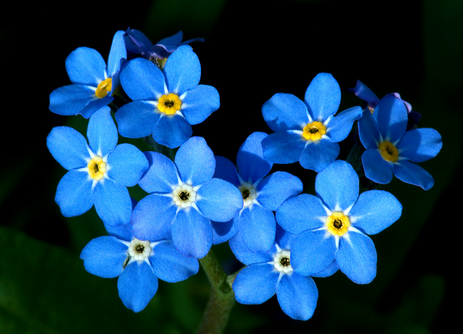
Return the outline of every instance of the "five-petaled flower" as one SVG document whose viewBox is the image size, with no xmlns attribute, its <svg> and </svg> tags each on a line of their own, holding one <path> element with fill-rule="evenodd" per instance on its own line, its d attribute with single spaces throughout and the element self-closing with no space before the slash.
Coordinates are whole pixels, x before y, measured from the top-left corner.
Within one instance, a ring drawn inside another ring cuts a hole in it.
<svg viewBox="0 0 463 334">
<path fill-rule="evenodd" d="M 132 219 L 134 234 L 137 238 L 146 240 L 172 238 L 174 244 L 184 255 L 202 258 L 207 254 L 212 245 L 212 231 L 211 220 L 217 222 L 228 222 L 242 208 L 243 202 L 240 191 L 234 186 L 225 180 L 213 178 L 216 162 L 213 152 L 202 137 L 192 137 L 178 149 L 174 162 L 162 154 L 155 152 L 146 153 L 151 166 L 139 183 L 140 187 L 150 194 L 138 202 L 133 212 Z"/>
<path fill-rule="evenodd" d="M 105 106 L 93 114 L 88 123 L 87 137 L 88 143 L 82 134 L 72 128 L 64 126 L 53 128 L 47 138 L 47 147 L 55 159 L 68 171 L 59 182 L 56 193 L 55 200 L 59 206 L 63 215 L 67 217 L 77 216 L 86 212 L 94 205 L 99 216 L 106 224 L 117 225 L 130 222 L 132 210 L 132 202 L 127 187 L 135 186 L 149 166 L 145 155 L 137 148 L 130 144 L 123 144 L 117 145 L 118 138 L 117 129 L 111 116 L 109 107 Z"/>
<path fill-rule="evenodd" d="M 125 306 L 135 312 L 143 310 L 154 296 L 158 288 L 158 279 L 172 283 L 182 281 L 197 273 L 199 269 L 198 260 L 181 254 L 173 245 L 171 240 L 140 240 L 134 237 L 129 223 L 114 227 L 106 226 L 109 236 L 101 236 L 90 241 L 82 251 L 80 257 L 84 262 L 85 269 L 91 274 L 105 278 L 113 278 L 118 277 L 117 286 L 120 298 Z"/>
<path fill-rule="evenodd" d="M 359 178 L 351 165 L 344 161 L 336 160 L 316 176 L 315 189 L 317 195 L 303 194 L 289 199 L 280 206 L 276 213 L 277 221 L 287 232 L 298 235 L 292 249 L 292 267 L 304 275 L 312 275 L 319 272 L 332 265 L 334 260 L 341 271 L 354 282 L 361 284 L 370 283 L 376 275 L 377 256 L 375 246 L 369 235 L 377 234 L 392 224 L 401 216 L 402 206 L 396 198 L 388 192 L 380 190 L 372 190 L 364 192 L 359 195 Z"/>
<path fill-rule="evenodd" d="M 185 142 L 192 134 L 192 125 L 201 123 L 213 112 L 219 108 L 220 104 L 219 94 L 214 87 L 206 85 L 199 85 L 201 70 L 199 59 L 190 46 L 185 45 L 180 47 L 169 56 L 163 71 L 147 59 L 137 58 L 130 61 L 121 72 L 120 78 L 123 89 L 133 101 L 123 106 L 117 111 L 116 116 L 120 134 L 125 137 L 132 138 L 146 137 L 151 135 L 156 142 L 171 148 L 176 148 Z"/>
<path fill-rule="evenodd" d="M 111 49 L 108 58 L 108 63 L 107 67 L 103 58 L 97 50 L 86 47 L 80 47 L 70 53 L 65 62 L 67 72 L 72 84 L 55 89 L 50 95 L 50 102 L 49 109 L 54 113 L 67 116 L 81 114 L 83 117 L 88 119 L 94 112 L 111 103 L 114 99 L 112 95 L 119 84 L 119 74 L 122 62 L 126 59 L 127 55 L 123 31 L 117 31 L 113 38 Z"/>
<path fill-rule="evenodd" d="M 278 93 L 262 105 L 262 114 L 267 124 L 275 133 L 271 134 L 262 141 L 265 158 L 273 163 L 287 164 L 299 161 L 302 167 L 320 172 L 338 157 L 340 150 L 339 142 L 345 139 L 351 130 L 354 121 L 362 116 L 362 107 L 353 107 L 342 112 L 335 116 L 340 104 L 341 96 L 340 86 L 330 73 L 320 73 L 312 80 L 305 93 L 304 102 L 292 94 Z"/>
<path fill-rule="evenodd" d="M 404 182 L 419 186 L 425 190 L 429 190 L 434 184 L 434 178 L 424 169 L 415 163 L 424 162 L 436 156 L 442 147 L 442 137 L 436 130 L 429 128 L 418 128 L 407 131 L 408 117 L 407 110 L 402 100 L 392 95 L 385 95 L 376 107 L 373 113 L 365 113 L 359 122 L 359 134 L 361 142 L 366 150 L 361 156 L 366 178 L 380 184 L 387 184 L 392 180 L 393 174 Z"/>
<path fill-rule="evenodd" d="M 237 169 L 229 159 L 220 156 L 216 157 L 217 163 L 215 177 L 224 179 L 235 185 L 241 192 L 243 199 L 243 208 L 228 224 L 235 225 L 230 228 L 241 237 L 248 248 L 252 251 L 268 251 L 275 241 L 276 225 L 275 217 L 273 212 L 289 197 L 298 195 L 304 188 L 299 178 L 289 173 L 280 171 L 268 175 L 273 165 L 264 159 L 261 144 L 262 140 L 268 135 L 261 132 L 253 132 L 245 141 L 238 150 L 236 161 Z M 230 232 L 229 237 L 233 237 Z"/>
</svg>

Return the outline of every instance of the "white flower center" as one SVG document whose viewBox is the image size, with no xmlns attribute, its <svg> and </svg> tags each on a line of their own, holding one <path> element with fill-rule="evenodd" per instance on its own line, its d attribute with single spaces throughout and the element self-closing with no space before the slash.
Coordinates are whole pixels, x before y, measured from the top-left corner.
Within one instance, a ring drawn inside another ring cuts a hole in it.
<svg viewBox="0 0 463 334">
<path fill-rule="evenodd" d="M 244 182 L 238 187 L 241 192 L 243 199 L 243 205 L 245 208 L 251 206 L 254 202 L 254 201 L 257 197 L 257 192 L 252 183 Z"/>
<path fill-rule="evenodd" d="M 138 261 L 143 261 L 151 255 L 152 249 L 152 248 L 149 241 L 143 241 L 136 238 L 135 238 L 130 242 L 128 250 L 128 254 L 131 259 L 131 260 Z"/>
<path fill-rule="evenodd" d="M 172 197 L 174 202 L 178 207 L 183 209 L 191 207 L 196 201 L 197 197 L 197 194 L 193 187 L 190 185 L 184 183 L 175 187 L 172 193 Z"/>
<path fill-rule="evenodd" d="M 280 250 L 274 255 L 273 264 L 276 270 L 281 273 L 287 274 L 292 272 L 293 270 L 290 263 L 290 251 L 284 250 Z"/>
</svg>

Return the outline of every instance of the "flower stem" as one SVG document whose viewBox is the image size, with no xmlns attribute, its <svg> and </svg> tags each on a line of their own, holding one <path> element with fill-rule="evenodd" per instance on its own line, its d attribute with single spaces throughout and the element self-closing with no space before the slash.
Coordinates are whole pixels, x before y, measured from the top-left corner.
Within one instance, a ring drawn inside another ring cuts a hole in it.
<svg viewBox="0 0 463 334">
<path fill-rule="evenodd" d="M 227 324 L 231 310 L 234 304 L 234 294 L 232 289 L 230 279 L 235 277 L 233 276 L 228 277 L 223 270 L 219 263 L 217 258 L 211 249 L 208 254 L 203 258 L 199 260 L 201 265 L 207 276 L 211 284 L 211 294 L 202 319 L 197 331 L 197 334 L 219 334 L 223 332 Z"/>
</svg>

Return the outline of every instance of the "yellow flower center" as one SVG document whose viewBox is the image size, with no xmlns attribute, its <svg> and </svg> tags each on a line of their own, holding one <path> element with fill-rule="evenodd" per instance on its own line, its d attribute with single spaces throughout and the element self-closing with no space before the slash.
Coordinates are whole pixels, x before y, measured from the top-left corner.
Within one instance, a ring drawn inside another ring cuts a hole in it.
<svg viewBox="0 0 463 334">
<path fill-rule="evenodd" d="M 100 99 L 105 97 L 109 93 L 111 92 L 112 88 L 112 79 L 110 78 L 108 78 L 101 82 L 100 82 L 95 92 L 96 97 L 100 98 Z"/>
<path fill-rule="evenodd" d="M 326 134 L 326 128 L 321 122 L 315 121 L 311 123 L 308 123 L 303 129 L 303 137 L 307 140 L 315 141 L 319 141 L 324 134 Z"/>
<path fill-rule="evenodd" d="M 382 157 L 387 161 L 396 162 L 398 159 L 399 153 L 397 149 L 393 144 L 388 141 L 385 141 L 380 143 L 378 147 L 380 151 Z"/>
<path fill-rule="evenodd" d="M 106 172 L 106 164 L 103 160 L 103 158 L 99 156 L 95 156 L 95 157 L 91 159 L 88 163 L 88 172 L 91 178 L 97 181 L 101 180 L 104 176 Z"/>
<path fill-rule="evenodd" d="M 158 106 L 157 106 L 160 112 L 164 113 L 167 115 L 171 115 L 175 114 L 178 110 L 180 110 L 182 103 L 179 98 L 176 94 L 170 93 L 171 94 L 161 96 L 158 101 Z"/>
<path fill-rule="evenodd" d="M 341 212 L 333 212 L 326 220 L 326 226 L 328 230 L 332 235 L 336 236 L 341 236 L 343 235 L 347 232 L 350 225 L 351 224 L 349 218 Z"/>
</svg>

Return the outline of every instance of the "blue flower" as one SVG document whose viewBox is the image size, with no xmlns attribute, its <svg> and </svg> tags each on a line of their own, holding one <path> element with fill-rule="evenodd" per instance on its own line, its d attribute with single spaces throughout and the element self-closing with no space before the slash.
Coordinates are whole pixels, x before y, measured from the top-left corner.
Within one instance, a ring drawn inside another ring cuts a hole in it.
<svg viewBox="0 0 463 334">
<path fill-rule="evenodd" d="M 408 115 L 403 101 L 392 95 L 386 95 L 379 103 L 373 113 L 365 113 L 359 123 L 359 137 L 366 150 L 361 157 L 366 177 L 379 184 L 387 184 L 392 180 L 393 174 L 404 182 L 419 186 L 425 190 L 430 189 L 434 184 L 434 179 L 427 171 L 415 163 L 424 162 L 436 156 L 442 147 L 442 137 L 436 130 L 429 128 L 420 128 L 407 131 Z"/>
<path fill-rule="evenodd" d="M 361 284 L 370 283 L 376 275 L 377 256 L 375 246 L 369 235 L 377 234 L 392 224 L 401 216 L 402 206 L 398 200 L 389 192 L 378 190 L 365 191 L 359 195 L 359 178 L 350 164 L 338 159 L 316 176 L 315 189 L 317 195 L 303 194 L 289 199 L 280 206 L 276 213 L 276 220 L 287 232 L 298 235 L 292 249 L 292 268 L 304 275 L 313 275 L 333 265 L 333 261 L 346 276 L 354 282 Z"/>
<path fill-rule="evenodd" d="M 80 257 L 84 262 L 84 267 L 89 273 L 104 278 L 113 278 L 118 277 L 117 285 L 119 296 L 125 306 L 135 312 L 139 312 L 145 308 L 156 293 L 158 288 L 158 279 L 172 283 L 182 281 L 197 273 L 199 269 L 199 265 L 197 259 L 186 257 L 178 252 L 170 240 L 140 240 L 134 237 L 130 228 L 130 223 L 113 228 L 106 227 L 110 236 L 101 236 L 90 241 L 82 251 Z"/>
<path fill-rule="evenodd" d="M 212 244 L 212 230 L 211 221 L 226 222 L 233 218 L 238 211 L 242 208 L 243 202 L 240 191 L 230 183 L 218 178 L 213 178 L 216 165 L 216 161 L 213 153 L 202 137 L 192 137 L 179 148 L 176 154 L 175 163 L 162 154 L 154 152 L 146 153 L 151 166 L 139 183 L 140 187 L 150 194 L 140 200 L 134 209 L 132 219 L 134 234 L 137 238 L 146 240 L 172 238 L 174 244 L 184 255 L 201 258 L 207 254 Z"/>
<path fill-rule="evenodd" d="M 180 46 L 168 59 L 163 71 L 151 62 L 143 58 L 137 58 L 129 61 L 121 73 L 121 84 L 124 90 L 133 101 L 121 107 L 116 113 L 116 119 L 119 127 L 119 131 L 122 136 L 130 138 L 139 138 L 151 135 L 157 143 L 173 148 L 180 146 L 193 134 L 191 126 L 202 122 L 213 112 L 219 108 L 220 104 L 219 94 L 214 87 L 206 85 L 198 85 L 201 74 L 201 68 L 198 57 L 189 46 Z"/>
<path fill-rule="evenodd" d="M 47 146 L 53 157 L 68 171 L 59 182 L 56 193 L 55 200 L 64 216 L 69 217 L 77 216 L 86 212 L 94 205 L 99 216 L 106 224 L 117 225 L 130 222 L 132 210 L 132 204 L 127 187 L 136 185 L 143 174 L 148 168 L 148 161 L 142 152 L 131 144 L 121 144 L 116 146 L 118 139 L 117 129 L 111 116 L 109 107 L 104 107 L 92 115 L 89 120 L 87 134 L 89 145 L 82 134 L 72 128 L 64 126 L 53 128 L 47 138 Z"/>
<path fill-rule="evenodd" d="M 314 281 L 310 276 L 302 274 L 292 266 L 292 250 L 295 240 L 294 236 L 278 228 L 275 242 L 269 251 L 251 252 L 239 237 L 229 241 L 231 249 L 239 261 L 246 265 L 237 275 L 232 286 L 237 302 L 244 304 L 261 304 L 268 300 L 276 294 L 281 309 L 291 318 L 299 320 L 307 320 L 312 317 L 316 307 L 318 298 L 318 290 Z M 318 277 L 326 277 L 331 275 L 338 269 L 333 266 L 311 276 Z"/>
<path fill-rule="evenodd" d="M 268 135 L 261 132 L 253 132 L 239 148 L 236 161 L 238 170 L 228 158 L 216 156 L 217 163 L 215 177 L 224 179 L 235 185 L 240 190 L 243 200 L 243 207 L 230 223 L 236 225 L 234 229 L 246 245 L 252 251 L 266 251 L 270 249 L 275 241 L 276 225 L 275 217 L 273 212 L 289 197 L 298 195 L 304 189 L 300 179 L 286 172 L 276 172 L 268 175 L 273 165 L 264 159 L 261 144 L 262 140 Z"/>
<path fill-rule="evenodd" d="M 50 95 L 50 102 L 49 109 L 56 114 L 69 116 L 81 114 L 84 118 L 88 118 L 96 111 L 112 102 L 115 99 L 111 96 L 119 85 L 119 73 L 122 63 L 126 57 L 126 49 L 122 31 L 118 31 L 114 36 L 108 59 L 108 67 L 102 56 L 94 49 L 83 47 L 78 48 L 69 55 L 65 62 L 67 72 L 72 84 L 55 89 Z"/>
<path fill-rule="evenodd" d="M 273 163 L 287 164 L 299 161 L 302 167 L 320 172 L 338 157 L 340 151 L 339 142 L 347 137 L 352 127 L 354 121 L 361 117 L 363 110 L 359 107 L 354 107 L 346 110 L 334 116 L 340 106 L 341 93 L 339 85 L 332 75 L 327 73 L 320 73 L 312 81 L 306 90 L 304 102 L 291 94 L 277 93 L 262 106 L 262 114 L 269 127 L 275 132 L 263 140 L 262 144 L 265 158 Z"/>
</svg>

